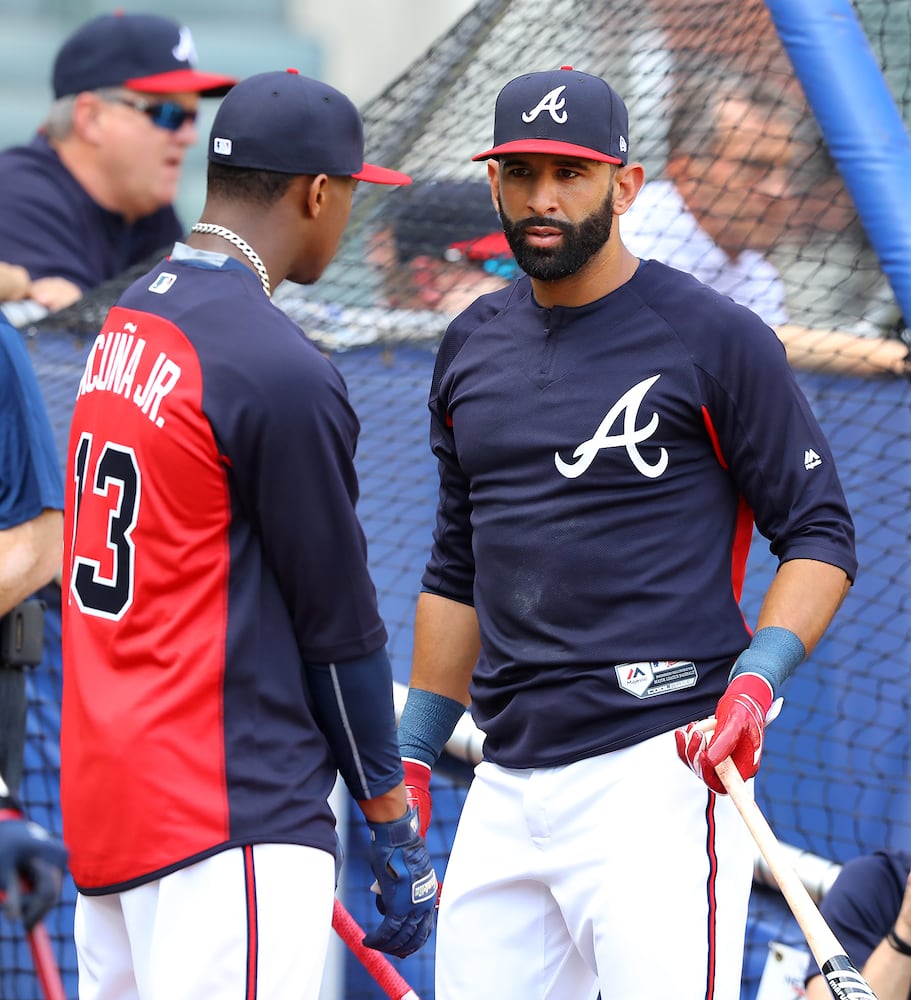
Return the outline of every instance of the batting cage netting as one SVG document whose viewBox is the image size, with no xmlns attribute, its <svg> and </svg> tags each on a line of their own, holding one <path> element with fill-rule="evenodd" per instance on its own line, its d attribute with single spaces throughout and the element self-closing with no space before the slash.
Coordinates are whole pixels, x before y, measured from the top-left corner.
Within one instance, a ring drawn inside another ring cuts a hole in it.
<svg viewBox="0 0 911 1000">
<path fill-rule="evenodd" d="M 486 167 L 469 158 L 490 145 L 495 94 L 515 74 L 567 65 L 606 77 L 627 101 L 630 113 L 630 157 L 645 164 L 648 180 L 640 202 L 618 225 L 633 251 L 678 265 L 757 310 L 784 339 L 804 390 L 833 447 L 856 522 L 860 569 L 856 583 L 827 635 L 787 688 L 784 711 L 770 729 L 756 796 L 778 837 L 792 847 L 809 887 L 819 896 L 840 864 L 861 852 L 911 843 L 911 743 L 909 486 L 911 482 L 911 387 L 906 374 L 902 295 L 870 212 L 860 215 L 835 151 L 773 21 L 774 4 L 745 0 L 483 0 L 365 109 L 368 159 L 400 168 L 416 179 L 408 190 L 360 186 L 348 231 L 335 261 L 316 287 L 280 286 L 273 299 L 329 353 L 343 374 L 362 425 L 358 454 L 362 518 L 397 682 L 408 684 L 413 610 L 430 541 L 436 497 L 436 468 L 428 447 L 427 399 L 436 345 L 451 315 L 479 293 L 508 280 L 514 270 L 486 189 Z M 65 311 L 36 321 L 19 315 L 64 460 L 71 405 L 86 356 L 109 304 L 131 276 L 122 276 Z M 59 834 L 60 592 L 49 586 L 45 661 L 28 675 L 30 706 L 22 796 L 32 817 Z M 856 15 L 871 56 L 906 128 L 911 119 L 911 0 L 857 0 Z M 749 919 L 743 998 L 756 998 L 771 942 L 804 947 L 798 929 L 760 869 Z M 434 775 L 434 812 L 428 842 L 442 875 L 477 744 L 463 753 L 457 746 Z M 0 923 L 0 1000 L 33 1000 L 42 996 L 21 931 L 3 919 Z M 376 922 L 365 855 L 365 830 L 356 810 L 350 820 L 341 895 L 362 926 Z M 68 996 L 77 995 L 72 931 L 74 892 L 71 883 L 47 921 Z M 765 539 L 755 537 L 743 599 L 745 618 L 752 624 L 775 566 Z M 395 964 L 423 1000 L 433 996 L 433 940 L 420 954 Z M 384 994 L 350 955 L 338 997 L 369 998 Z M 890 155 L 879 128 L 864 133 L 871 168 Z M 899 211 L 885 200 L 879 222 L 893 222 Z M 763 1000 L 800 994 L 763 988 Z M 868 185 L 887 200 L 889 184 Z M 905 174 L 905 202 L 911 200 L 911 174 Z"/>
</svg>

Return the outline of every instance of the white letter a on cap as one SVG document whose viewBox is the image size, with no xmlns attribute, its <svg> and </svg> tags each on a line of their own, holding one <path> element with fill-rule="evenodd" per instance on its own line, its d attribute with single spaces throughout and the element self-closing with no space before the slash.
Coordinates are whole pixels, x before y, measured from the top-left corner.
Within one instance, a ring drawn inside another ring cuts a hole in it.
<svg viewBox="0 0 911 1000">
<path fill-rule="evenodd" d="M 522 118 L 525 123 L 531 123 L 543 112 L 548 112 L 556 123 L 565 123 L 567 119 L 567 113 L 564 109 L 566 101 L 560 96 L 565 89 L 564 84 L 550 92 L 541 100 L 535 108 L 528 112 L 523 112 Z"/>
</svg>

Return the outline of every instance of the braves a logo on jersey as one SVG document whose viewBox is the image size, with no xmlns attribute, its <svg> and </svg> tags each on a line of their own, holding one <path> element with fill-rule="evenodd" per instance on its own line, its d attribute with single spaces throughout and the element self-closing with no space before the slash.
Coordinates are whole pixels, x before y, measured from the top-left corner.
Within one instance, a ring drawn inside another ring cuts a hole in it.
<svg viewBox="0 0 911 1000">
<path fill-rule="evenodd" d="M 522 113 L 522 120 L 526 123 L 534 122 L 541 113 L 548 112 L 555 123 L 562 124 L 567 121 L 568 115 L 565 109 L 566 100 L 559 95 L 567 88 L 563 85 L 549 92 L 538 104 L 534 109 Z"/>
<path fill-rule="evenodd" d="M 656 478 L 662 475 L 668 464 L 667 450 L 663 447 L 659 448 L 657 460 L 651 465 L 638 449 L 638 445 L 647 440 L 655 433 L 659 423 L 658 413 L 653 413 L 648 423 L 642 428 L 637 427 L 639 420 L 639 409 L 647 392 L 660 378 L 660 374 L 639 382 L 622 395 L 606 414 L 592 437 L 577 446 L 572 455 L 574 462 L 566 462 L 560 456 L 559 452 L 555 452 L 555 465 L 560 474 L 569 479 L 578 478 L 587 470 L 602 449 L 624 447 L 635 469 L 647 478 Z M 622 428 L 619 434 L 610 434 L 611 430 L 622 416 Z"/>
</svg>

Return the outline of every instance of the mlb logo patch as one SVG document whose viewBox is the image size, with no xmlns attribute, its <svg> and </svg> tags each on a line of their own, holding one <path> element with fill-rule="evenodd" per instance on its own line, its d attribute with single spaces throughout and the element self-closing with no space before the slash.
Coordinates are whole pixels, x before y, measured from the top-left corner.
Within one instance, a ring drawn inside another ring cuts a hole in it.
<svg viewBox="0 0 911 1000">
<path fill-rule="evenodd" d="M 149 287 L 149 291 L 158 294 L 165 294 L 172 286 L 176 280 L 176 275 L 168 272 L 161 272 Z"/>
<path fill-rule="evenodd" d="M 213 137 L 213 152 L 223 155 L 231 155 L 233 146 L 232 140 L 227 138 Z"/>
</svg>

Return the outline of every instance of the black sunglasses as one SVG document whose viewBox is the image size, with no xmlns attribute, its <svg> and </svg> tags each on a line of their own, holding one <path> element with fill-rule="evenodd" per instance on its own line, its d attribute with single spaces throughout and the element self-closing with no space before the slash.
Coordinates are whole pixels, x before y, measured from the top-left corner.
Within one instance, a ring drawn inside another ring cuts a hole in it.
<svg viewBox="0 0 911 1000">
<path fill-rule="evenodd" d="M 198 112 L 186 109 L 178 103 L 170 101 L 154 103 L 141 99 L 132 100 L 124 97 L 114 99 L 119 103 L 130 107 L 146 115 L 155 126 L 171 131 L 177 131 L 187 121 L 195 123 L 198 117 Z"/>
</svg>

